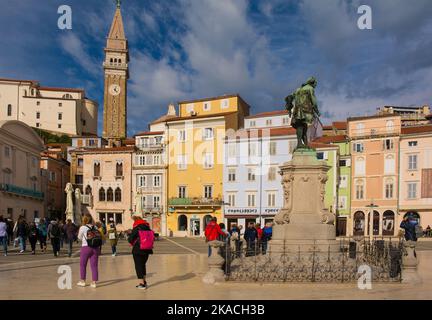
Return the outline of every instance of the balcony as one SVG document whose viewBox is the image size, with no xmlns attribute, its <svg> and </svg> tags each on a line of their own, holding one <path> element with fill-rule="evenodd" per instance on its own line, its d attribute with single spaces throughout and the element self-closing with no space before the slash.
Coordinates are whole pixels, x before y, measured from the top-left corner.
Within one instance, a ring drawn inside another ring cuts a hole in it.
<svg viewBox="0 0 432 320">
<path fill-rule="evenodd" d="M 138 144 L 136 145 L 138 149 L 153 149 L 162 148 L 163 146 L 163 144 L 161 143 L 146 143 L 144 144 Z"/>
<path fill-rule="evenodd" d="M 142 208 L 141 213 L 146 214 L 162 214 L 163 212 L 163 206 L 146 206 Z"/>
<path fill-rule="evenodd" d="M 33 198 L 39 200 L 43 200 L 44 198 L 44 193 L 30 189 L 24 188 L 9 184 L 0 184 L 0 191 L 20 196 L 23 196 Z"/>
<path fill-rule="evenodd" d="M 219 206 L 223 205 L 223 200 L 218 198 L 200 198 L 194 197 L 196 198 L 171 198 L 167 201 L 170 206 L 177 207 L 181 207 L 196 206 L 200 207 L 201 206 L 211 206 L 209 207 Z"/>
</svg>

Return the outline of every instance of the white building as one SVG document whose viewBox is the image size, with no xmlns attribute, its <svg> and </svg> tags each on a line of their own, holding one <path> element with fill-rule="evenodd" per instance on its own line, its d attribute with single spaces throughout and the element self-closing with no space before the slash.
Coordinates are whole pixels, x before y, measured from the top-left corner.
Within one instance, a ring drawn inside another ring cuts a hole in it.
<svg viewBox="0 0 432 320">
<path fill-rule="evenodd" d="M 143 132 L 135 135 L 135 142 L 136 150 L 133 156 L 132 175 L 132 182 L 134 212 L 138 212 L 142 213 L 145 220 L 147 220 L 154 231 L 164 236 L 167 236 L 167 231 L 166 212 L 167 208 L 166 203 L 167 199 L 166 197 L 167 191 L 166 178 L 167 166 L 165 158 L 165 154 L 164 131 L 157 131 L 153 132 Z"/>
<path fill-rule="evenodd" d="M 225 163 L 223 176 L 224 212 L 224 220 L 229 230 L 233 224 L 242 225 L 244 229 L 249 222 L 265 223 L 273 220 L 275 216 L 283 205 L 283 194 L 279 169 L 280 165 L 292 159 L 292 153 L 296 146 L 297 142 L 294 128 L 288 127 L 289 119 L 285 112 L 274 112 L 246 118 L 246 129 L 239 131 L 234 136 L 227 136 L 224 147 L 224 155 Z M 283 123 L 287 125 L 283 127 L 279 126 Z M 272 127 L 264 128 L 266 124 Z"/>
<path fill-rule="evenodd" d="M 11 120 L 18 120 L 23 122 L 32 127 L 55 133 L 70 135 L 97 134 L 98 104 L 95 102 L 86 98 L 84 90 L 80 89 L 43 87 L 36 81 L 7 79 L 0 79 L 0 120 L 6 121 Z"/>
</svg>

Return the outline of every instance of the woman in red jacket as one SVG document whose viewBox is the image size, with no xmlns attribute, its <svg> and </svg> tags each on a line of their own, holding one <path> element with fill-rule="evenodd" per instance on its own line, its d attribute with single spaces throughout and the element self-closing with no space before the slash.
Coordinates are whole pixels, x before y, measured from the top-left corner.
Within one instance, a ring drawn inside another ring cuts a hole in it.
<svg viewBox="0 0 432 320">
<path fill-rule="evenodd" d="M 205 233 L 206 241 L 208 242 L 213 241 L 218 239 L 219 235 L 225 236 L 226 234 L 222 231 L 220 227 L 217 223 L 217 218 L 213 217 L 206 227 L 205 229 Z M 212 250 L 210 245 L 208 251 L 208 255 L 210 258 Z"/>
</svg>

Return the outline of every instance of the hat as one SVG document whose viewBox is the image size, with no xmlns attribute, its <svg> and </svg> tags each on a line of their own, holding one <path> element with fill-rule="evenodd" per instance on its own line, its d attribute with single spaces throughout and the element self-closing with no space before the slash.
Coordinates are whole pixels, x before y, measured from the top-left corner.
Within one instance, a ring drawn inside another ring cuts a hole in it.
<svg viewBox="0 0 432 320">
<path fill-rule="evenodd" d="M 141 218 L 142 220 L 142 214 L 140 213 L 136 213 L 138 212 L 134 213 L 133 212 L 132 217 L 138 218 Z"/>
</svg>

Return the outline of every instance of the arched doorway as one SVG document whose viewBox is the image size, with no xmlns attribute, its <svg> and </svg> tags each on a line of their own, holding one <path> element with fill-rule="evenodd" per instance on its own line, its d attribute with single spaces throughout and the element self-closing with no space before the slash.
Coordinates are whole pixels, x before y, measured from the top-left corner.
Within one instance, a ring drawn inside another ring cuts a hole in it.
<svg viewBox="0 0 432 320">
<path fill-rule="evenodd" d="M 205 231 L 205 229 L 210 221 L 211 221 L 212 217 L 211 215 L 205 215 L 203 219 L 204 229 Z"/>
<path fill-rule="evenodd" d="M 383 213 L 383 215 L 382 234 L 386 236 L 392 236 L 394 235 L 395 223 L 395 215 L 393 211 L 389 210 L 388 210 Z"/>
<path fill-rule="evenodd" d="M 404 220 L 406 217 L 410 217 L 412 219 L 416 220 L 419 225 L 420 225 L 420 216 L 418 212 L 414 211 L 411 211 L 407 212 L 404 216 Z"/>
<path fill-rule="evenodd" d="M 178 218 L 178 230 L 181 231 L 186 231 L 187 229 L 187 219 L 186 215 L 180 215 Z"/>
<path fill-rule="evenodd" d="M 373 213 L 373 235 L 379 235 L 380 221 L 380 215 L 378 211 L 374 210 Z M 367 234 L 370 235 L 369 231 L 370 227 L 370 213 L 368 214 L 367 229 Z"/>
<path fill-rule="evenodd" d="M 364 235 L 365 219 L 365 214 L 361 211 L 356 211 L 354 215 L 354 219 L 353 234 L 356 236 L 362 236 Z"/>
</svg>

